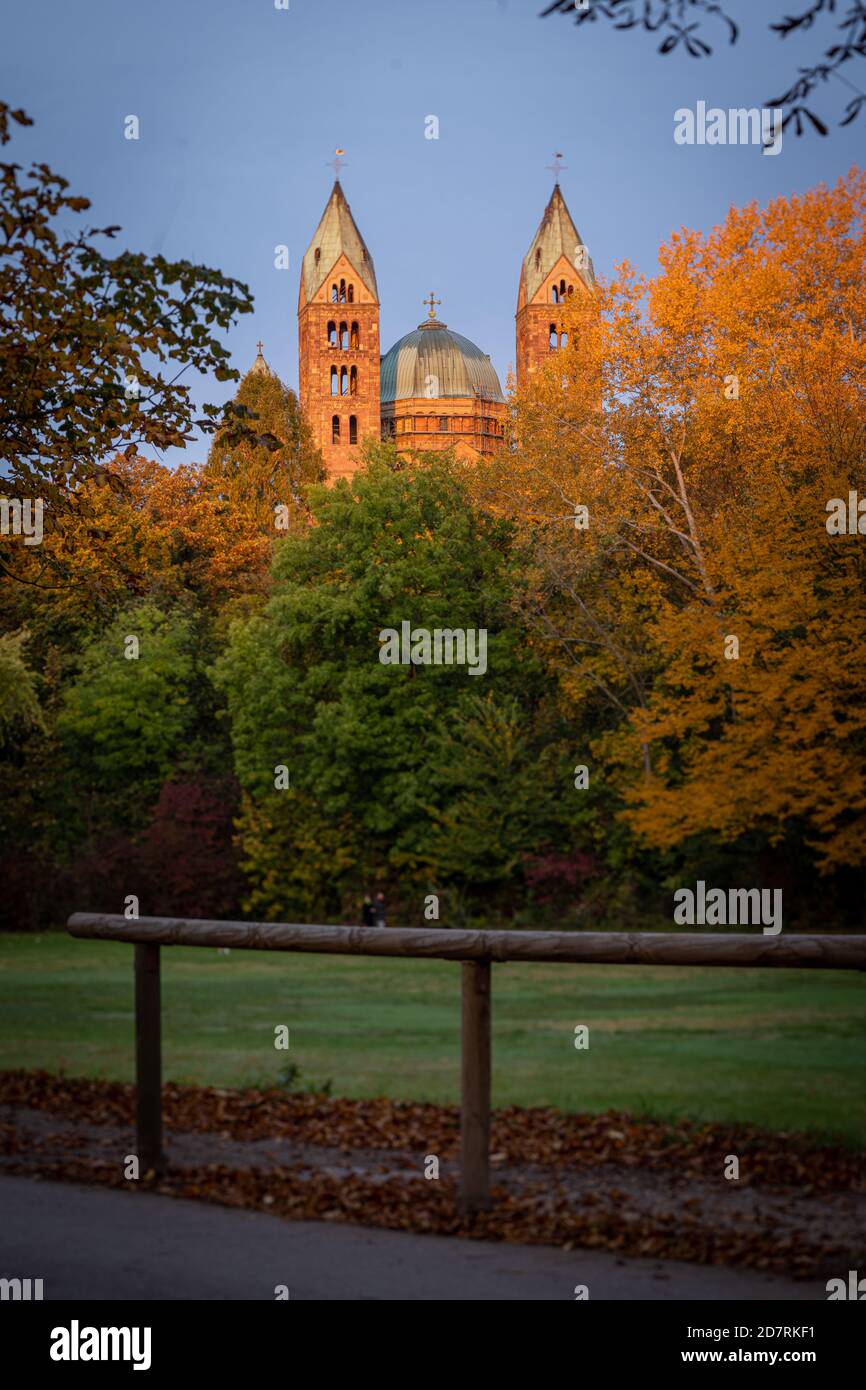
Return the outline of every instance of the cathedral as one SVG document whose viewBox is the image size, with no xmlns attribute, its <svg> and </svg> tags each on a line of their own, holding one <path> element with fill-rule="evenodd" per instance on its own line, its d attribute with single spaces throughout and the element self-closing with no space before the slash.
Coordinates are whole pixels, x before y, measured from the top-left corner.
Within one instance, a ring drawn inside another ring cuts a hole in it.
<svg viewBox="0 0 866 1390">
<path fill-rule="evenodd" d="M 360 464 L 360 445 L 366 437 L 393 439 L 401 452 L 452 446 L 460 456 L 475 459 L 489 455 L 504 442 L 506 401 L 490 356 L 436 317 L 437 299 L 430 293 L 427 318 L 381 355 L 379 327 L 380 304 L 373 260 L 337 178 L 302 263 L 298 307 L 300 405 L 324 458 L 329 480 L 351 476 Z M 518 389 L 525 384 L 550 353 L 565 345 L 566 334 L 556 311 L 572 294 L 591 292 L 594 282 L 592 263 L 575 227 L 557 182 L 520 270 L 516 318 L 516 365 Z"/>
</svg>

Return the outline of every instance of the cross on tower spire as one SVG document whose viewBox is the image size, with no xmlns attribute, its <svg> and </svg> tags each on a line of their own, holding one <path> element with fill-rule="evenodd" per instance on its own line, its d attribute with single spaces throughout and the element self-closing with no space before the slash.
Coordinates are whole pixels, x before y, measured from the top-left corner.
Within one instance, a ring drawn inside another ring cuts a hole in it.
<svg viewBox="0 0 866 1390">
<path fill-rule="evenodd" d="M 263 343 L 260 339 L 257 343 L 257 349 L 260 354 L 263 352 Z"/>
<path fill-rule="evenodd" d="M 341 157 L 346 151 L 340 147 L 335 150 L 335 159 L 329 162 L 329 166 L 334 168 L 335 174 L 335 178 L 339 179 L 340 171 L 342 167 L 347 167 Z"/>
<path fill-rule="evenodd" d="M 435 305 L 441 305 L 441 301 L 434 298 L 433 292 L 431 291 L 430 298 L 422 301 L 422 304 L 429 305 L 428 318 L 435 321 Z"/>
<path fill-rule="evenodd" d="M 560 152 L 554 153 L 554 163 L 551 165 L 546 167 L 554 172 L 555 176 L 555 184 L 558 185 L 559 181 L 559 174 L 560 170 L 569 167 L 562 163 L 563 156 Z"/>
</svg>

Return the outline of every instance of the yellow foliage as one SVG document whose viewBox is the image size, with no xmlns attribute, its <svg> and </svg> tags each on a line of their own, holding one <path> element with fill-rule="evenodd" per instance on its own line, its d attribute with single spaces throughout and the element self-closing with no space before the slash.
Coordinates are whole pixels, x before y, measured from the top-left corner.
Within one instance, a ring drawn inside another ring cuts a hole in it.
<svg viewBox="0 0 866 1390">
<path fill-rule="evenodd" d="M 683 229 L 660 251 L 661 274 L 651 281 L 622 266 L 591 307 L 574 310 L 568 344 L 513 402 L 513 446 L 479 472 L 473 488 L 486 506 L 513 517 L 533 565 L 528 609 L 541 647 L 559 676 L 562 705 L 578 721 L 596 714 L 596 763 L 625 799 L 624 815 L 647 845 L 669 848 L 703 832 L 727 841 L 757 831 L 772 843 L 794 830 L 813 846 L 822 871 L 866 862 L 866 613 L 864 609 L 866 535 L 828 535 L 827 505 L 831 498 L 866 497 L 866 263 L 866 175 L 854 170 L 833 188 L 732 211 L 707 235 Z M 589 526 L 578 530 L 573 520 L 578 506 L 588 508 Z"/>
</svg>

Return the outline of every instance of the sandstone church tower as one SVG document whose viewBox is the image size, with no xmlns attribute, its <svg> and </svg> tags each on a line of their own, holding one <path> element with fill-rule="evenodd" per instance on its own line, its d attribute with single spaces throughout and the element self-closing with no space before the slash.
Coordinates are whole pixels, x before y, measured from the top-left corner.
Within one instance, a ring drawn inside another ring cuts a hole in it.
<svg viewBox="0 0 866 1390">
<path fill-rule="evenodd" d="M 352 475 L 360 463 L 360 443 L 366 437 L 381 438 L 379 302 L 374 265 L 337 178 L 316 231 L 303 258 L 298 307 L 299 343 L 299 398 L 304 415 L 323 454 L 329 479 Z"/>
<path fill-rule="evenodd" d="M 393 439 L 399 453 L 454 447 L 460 457 L 482 459 L 504 446 L 507 430 L 507 404 L 490 357 L 475 344 L 450 328 L 435 315 L 439 300 L 430 292 L 427 319 L 380 356 L 380 305 L 374 265 L 337 177 L 321 218 L 302 260 L 298 308 L 300 405 L 315 442 L 322 453 L 328 480 L 352 476 L 360 465 L 363 440 Z M 559 156 L 555 156 L 557 181 L 521 269 L 516 319 L 517 388 L 525 388 L 551 353 L 568 345 L 563 309 L 575 296 L 594 295 L 596 284 L 591 259 L 570 215 L 558 184 Z"/>
<path fill-rule="evenodd" d="M 541 364 L 549 358 L 549 353 L 567 345 L 567 334 L 559 317 L 559 307 L 572 295 L 591 293 L 595 284 L 592 262 L 573 222 L 557 182 L 530 247 L 521 267 L 516 318 L 516 364 L 518 389 L 526 387 Z"/>
</svg>

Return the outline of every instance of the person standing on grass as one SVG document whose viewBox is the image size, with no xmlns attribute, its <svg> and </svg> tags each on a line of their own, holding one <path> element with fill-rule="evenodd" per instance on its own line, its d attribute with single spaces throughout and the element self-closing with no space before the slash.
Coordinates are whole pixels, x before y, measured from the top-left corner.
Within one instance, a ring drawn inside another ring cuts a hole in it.
<svg viewBox="0 0 866 1390">
<path fill-rule="evenodd" d="M 367 927 L 375 925 L 375 914 L 373 902 L 369 894 L 365 894 L 362 907 L 362 925 Z"/>
<path fill-rule="evenodd" d="M 386 920 L 386 913 L 384 893 L 381 890 L 376 893 L 374 903 L 374 919 L 376 927 L 384 927 L 387 925 Z"/>
</svg>

